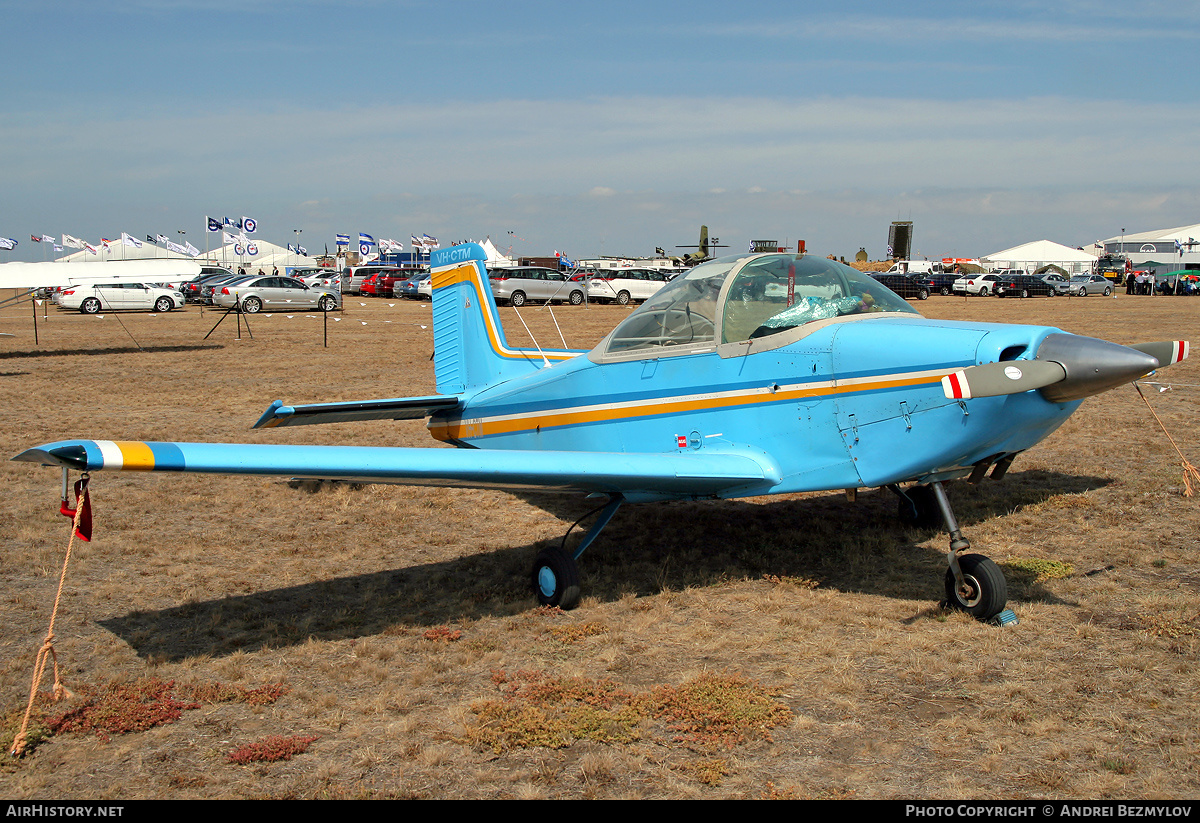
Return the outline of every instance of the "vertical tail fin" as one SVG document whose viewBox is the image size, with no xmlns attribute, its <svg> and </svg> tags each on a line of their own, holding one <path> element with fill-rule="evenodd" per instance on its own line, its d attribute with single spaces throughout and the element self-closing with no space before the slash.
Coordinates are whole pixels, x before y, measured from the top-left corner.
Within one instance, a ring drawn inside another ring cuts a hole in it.
<svg viewBox="0 0 1200 823">
<path fill-rule="evenodd" d="M 434 358 L 437 392 L 449 395 L 472 393 L 485 386 L 535 371 L 550 363 L 574 357 L 578 352 L 558 350 L 516 349 L 508 345 L 489 283 L 485 263 L 488 255 L 479 244 L 469 243 L 432 252 L 431 258 L 431 280 L 433 300 Z"/>
</svg>

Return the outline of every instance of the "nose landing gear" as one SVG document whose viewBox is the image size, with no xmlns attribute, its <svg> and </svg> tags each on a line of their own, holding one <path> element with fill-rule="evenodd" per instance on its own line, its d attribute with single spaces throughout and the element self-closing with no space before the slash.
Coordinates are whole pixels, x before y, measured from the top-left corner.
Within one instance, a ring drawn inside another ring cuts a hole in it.
<svg viewBox="0 0 1200 823">
<path fill-rule="evenodd" d="M 916 525 L 933 526 L 940 520 L 949 532 L 950 548 L 948 555 L 948 567 L 945 577 L 945 606 L 967 612 L 979 620 L 998 622 L 1002 625 L 1016 623 L 1015 615 L 1005 608 L 1007 600 L 1007 582 L 998 565 L 988 557 L 975 553 L 966 553 L 970 548 L 970 543 L 962 534 L 941 481 L 902 490 L 897 486 L 890 487 L 900 496 L 899 509 L 902 520 Z"/>
</svg>

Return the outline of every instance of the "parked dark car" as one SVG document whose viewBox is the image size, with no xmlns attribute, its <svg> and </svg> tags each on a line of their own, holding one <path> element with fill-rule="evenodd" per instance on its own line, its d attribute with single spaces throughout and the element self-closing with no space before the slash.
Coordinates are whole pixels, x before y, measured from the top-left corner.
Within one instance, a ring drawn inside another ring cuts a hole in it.
<svg viewBox="0 0 1200 823">
<path fill-rule="evenodd" d="M 921 276 L 928 278 L 933 284 L 933 291 L 944 296 L 948 296 L 952 294 L 955 280 L 960 276 L 952 272 L 936 272 Z"/>
<path fill-rule="evenodd" d="M 1055 287 L 1038 276 L 1023 274 L 1018 275 L 1002 276 L 995 283 L 995 294 L 1000 297 L 1013 296 L 1023 297 L 1040 296 L 1053 296 L 1057 293 Z"/>
<path fill-rule="evenodd" d="M 935 285 L 928 275 L 908 275 L 892 273 L 879 273 L 872 275 L 874 279 L 887 287 L 900 296 L 906 298 L 914 297 L 919 300 L 926 300 L 935 289 Z"/>
<path fill-rule="evenodd" d="M 203 285 L 213 280 L 233 276 L 233 272 L 222 267 L 214 267 L 204 266 L 197 277 L 180 284 L 179 290 L 184 296 L 187 302 L 203 302 L 202 289 Z"/>
</svg>

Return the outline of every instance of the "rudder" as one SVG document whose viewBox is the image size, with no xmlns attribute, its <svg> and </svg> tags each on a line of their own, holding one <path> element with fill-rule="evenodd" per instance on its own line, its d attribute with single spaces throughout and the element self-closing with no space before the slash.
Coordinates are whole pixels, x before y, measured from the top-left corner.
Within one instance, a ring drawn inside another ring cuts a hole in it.
<svg viewBox="0 0 1200 823">
<path fill-rule="evenodd" d="M 433 300 L 434 360 L 437 390 L 440 394 L 457 395 L 473 392 L 487 385 L 532 372 L 552 362 L 569 358 L 578 353 L 513 348 L 508 345 L 488 280 L 486 266 L 487 254 L 479 244 L 468 243 L 434 251 L 431 256 L 431 280 Z"/>
</svg>

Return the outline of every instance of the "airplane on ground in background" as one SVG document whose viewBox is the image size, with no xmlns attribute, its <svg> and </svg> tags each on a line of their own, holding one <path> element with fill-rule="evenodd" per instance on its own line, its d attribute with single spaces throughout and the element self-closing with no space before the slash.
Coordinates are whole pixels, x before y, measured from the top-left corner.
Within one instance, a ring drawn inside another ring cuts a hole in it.
<svg viewBox="0 0 1200 823">
<path fill-rule="evenodd" d="M 696 252 L 687 254 L 681 257 L 671 257 L 672 262 L 680 266 L 693 266 L 712 259 L 711 250 L 728 247 L 719 243 L 719 238 L 713 238 L 711 243 L 708 234 L 708 228 L 705 224 L 700 227 L 699 243 L 694 246 L 686 245 L 676 246 L 676 248 L 696 248 Z M 666 256 L 664 251 L 660 248 L 655 249 L 659 255 Z"/>
<path fill-rule="evenodd" d="M 577 560 L 624 503 L 742 497 L 813 491 L 887 487 L 898 495 L 901 513 L 916 521 L 938 518 L 951 536 L 945 585 L 948 604 L 986 621 L 1005 610 L 1008 584 L 996 562 L 969 550 L 942 486 L 948 480 L 1002 476 L 1016 457 L 1056 430 L 1086 398 L 1186 358 L 1188 342 L 1170 341 L 1128 347 L 1039 326 L 929 320 L 872 278 L 833 260 L 787 253 L 739 254 L 703 263 L 680 275 L 628 316 L 590 351 L 513 348 L 506 339 L 488 282 L 484 249 L 469 243 L 432 252 L 436 396 L 296 405 L 274 401 L 255 425 L 260 428 L 381 419 L 424 419 L 433 437 L 458 448 L 402 448 L 70 440 L 40 445 L 12 459 L 63 467 L 64 489 L 68 470 L 152 470 L 529 490 L 595 495 L 607 501 L 576 549 L 547 548 L 538 553 L 531 576 L 540 603 L 570 608 L 581 599 Z"/>
</svg>

